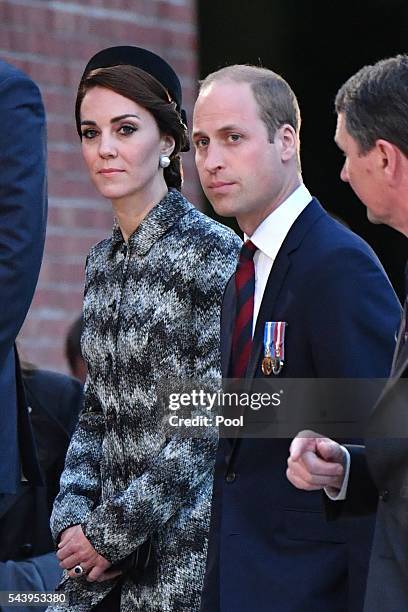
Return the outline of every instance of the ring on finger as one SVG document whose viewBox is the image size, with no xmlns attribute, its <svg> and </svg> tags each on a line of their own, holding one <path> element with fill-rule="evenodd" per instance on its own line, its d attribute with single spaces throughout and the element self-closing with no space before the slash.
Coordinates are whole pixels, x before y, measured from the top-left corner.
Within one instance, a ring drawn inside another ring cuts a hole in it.
<svg viewBox="0 0 408 612">
<path fill-rule="evenodd" d="M 77 564 L 73 569 L 73 571 L 75 575 L 75 577 L 79 577 L 85 574 L 85 571 L 83 567 L 79 564 Z"/>
</svg>

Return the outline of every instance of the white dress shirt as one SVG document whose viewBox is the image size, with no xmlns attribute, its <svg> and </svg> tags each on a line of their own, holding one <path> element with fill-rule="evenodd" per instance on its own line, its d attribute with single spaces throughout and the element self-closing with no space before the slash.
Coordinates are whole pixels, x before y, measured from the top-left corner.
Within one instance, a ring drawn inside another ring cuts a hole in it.
<svg viewBox="0 0 408 612">
<path fill-rule="evenodd" d="M 283 203 L 271 213 L 264 220 L 256 229 L 251 237 L 244 235 L 245 240 L 250 239 L 258 249 L 254 255 L 255 277 L 254 309 L 252 335 L 254 334 L 257 318 L 268 278 L 277 255 L 291 227 L 300 214 L 306 207 L 313 198 L 305 186 L 301 184 Z"/>
<path fill-rule="evenodd" d="M 333 501 L 342 501 L 346 499 L 350 472 L 351 457 L 349 451 L 343 445 L 342 447 L 345 457 L 345 471 L 342 486 L 340 490 L 334 489 L 330 487 L 325 487 L 324 490 L 327 496 Z"/>
</svg>

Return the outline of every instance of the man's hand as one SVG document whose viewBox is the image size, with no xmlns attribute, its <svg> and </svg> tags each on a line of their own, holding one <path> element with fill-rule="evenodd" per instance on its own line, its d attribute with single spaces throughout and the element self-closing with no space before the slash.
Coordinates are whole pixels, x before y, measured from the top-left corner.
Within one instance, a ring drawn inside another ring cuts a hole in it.
<svg viewBox="0 0 408 612">
<path fill-rule="evenodd" d="M 294 439 L 291 444 L 286 475 L 290 482 L 297 488 L 310 491 L 328 488 L 339 491 L 342 486 L 345 470 L 346 456 L 343 447 L 338 443 L 315 432 L 306 430 L 299 433 Z"/>
<path fill-rule="evenodd" d="M 111 563 L 102 556 L 98 554 L 84 534 L 80 525 L 75 525 L 65 530 L 62 534 L 58 548 L 57 556 L 60 561 L 60 566 L 65 569 L 69 570 L 69 577 L 75 578 L 78 576 L 72 571 L 76 565 L 80 565 L 86 574 L 86 579 L 91 582 L 94 581 L 101 581 L 113 578 L 122 573 L 116 570 L 106 571 L 111 567 Z"/>
</svg>

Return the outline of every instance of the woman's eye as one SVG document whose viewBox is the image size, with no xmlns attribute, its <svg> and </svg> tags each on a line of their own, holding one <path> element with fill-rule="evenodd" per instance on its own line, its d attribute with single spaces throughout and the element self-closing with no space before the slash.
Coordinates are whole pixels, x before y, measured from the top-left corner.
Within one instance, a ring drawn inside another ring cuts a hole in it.
<svg viewBox="0 0 408 612">
<path fill-rule="evenodd" d="M 137 129 L 135 126 L 129 125 L 123 125 L 119 128 L 118 132 L 122 135 L 126 135 L 125 136 L 133 134 Z"/>
<path fill-rule="evenodd" d="M 97 131 L 94 129 L 86 129 L 82 131 L 82 137 L 86 139 L 93 139 L 97 135 Z"/>
</svg>

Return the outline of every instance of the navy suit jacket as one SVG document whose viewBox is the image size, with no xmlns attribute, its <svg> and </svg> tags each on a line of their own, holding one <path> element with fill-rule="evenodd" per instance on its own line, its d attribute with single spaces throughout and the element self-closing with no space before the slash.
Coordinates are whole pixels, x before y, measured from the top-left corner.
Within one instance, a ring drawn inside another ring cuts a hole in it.
<svg viewBox="0 0 408 612">
<path fill-rule="evenodd" d="M 27 478 L 33 482 L 39 481 L 40 476 L 34 453 L 34 447 L 25 405 L 24 392 L 19 384 L 20 374 L 14 343 L 30 305 L 38 277 L 44 245 L 47 201 L 46 196 L 46 135 L 44 109 L 38 88 L 25 74 L 0 60 L 0 117 L 1 121 L 0 140 L 0 515 L 2 503 L 1 494 L 14 493 L 20 480 L 22 467 Z"/>
<path fill-rule="evenodd" d="M 206 612 L 271 612 L 303 612 L 307 609 L 316 612 L 361 612 L 372 531 L 372 519 L 330 523 L 325 521 L 320 493 L 303 492 L 294 488 L 285 477 L 290 439 L 242 439 L 231 442 L 227 439 L 220 440 L 217 458 L 207 567 L 201 609 Z M 400 305 L 377 258 L 365 242 L 330 217 L 314 198 L 293 224 L 278 254 L 269 277 L 258 316 L 247 376 L 251 379 L 263 376 L 261 369 L 264 321 L 284 321 L 288 324 L 285 345 L 285 364 L 279 377 L 290 378 L 386 377 L 389 373 L 395 344 L 393 340 L 400 316 Z M 221 334 L 223 375 L 228 374 L 235 300 L 233 278 L 226 289 L 222 311 Z"/>
</svg>

